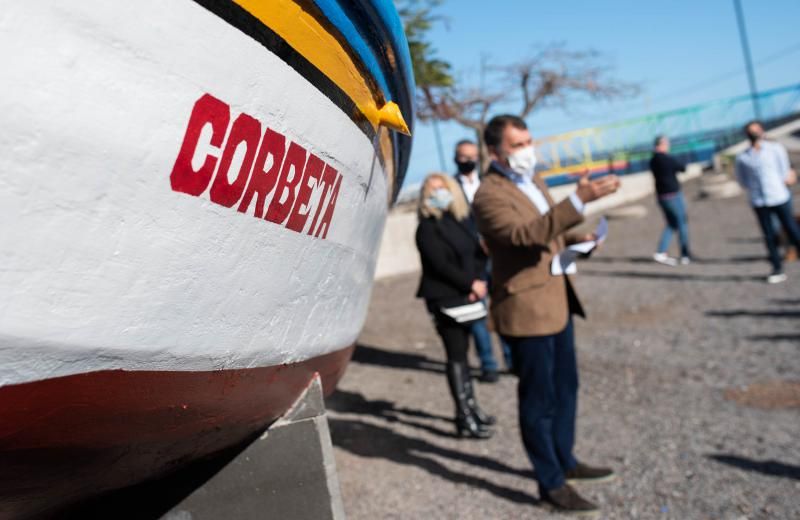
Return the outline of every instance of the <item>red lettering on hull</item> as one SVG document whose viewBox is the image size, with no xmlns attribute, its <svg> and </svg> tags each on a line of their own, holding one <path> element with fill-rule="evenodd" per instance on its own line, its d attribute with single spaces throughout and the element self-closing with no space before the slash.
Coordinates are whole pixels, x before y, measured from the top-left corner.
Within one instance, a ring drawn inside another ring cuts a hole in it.
<svg viewBox="0 0 800 520">
<path fill-rule="evenodd" d="M 297 232 L 325 239 L 330 228 L 343 176 L 316 155 L 271 128 L 261 129 L 266 126 L 248 114 L 242 113 L 231 123 L 230 106 L 209 94 L 205 94 L 196 101 L 189 119 L 183 141 L 170 176 L 171 187 L 175 191 L 199 197 L 210 187 L 209 200 L 226 207 L 236 206 L 239 212 L 248 213 L 254 200 L 253 215 Z M 200 167 L 195 171 L 197 153 L 205 153 Z M 206 150 L 209 146 L 221 150 L 221 158 Z M 210 138 L 201 143 L 206 127 L 210 130 Z M 310 224 L 306 230 L 309 218 L 313 214 Z M 319 198 L 311 196 L 319 191 Z"/>
</svg>

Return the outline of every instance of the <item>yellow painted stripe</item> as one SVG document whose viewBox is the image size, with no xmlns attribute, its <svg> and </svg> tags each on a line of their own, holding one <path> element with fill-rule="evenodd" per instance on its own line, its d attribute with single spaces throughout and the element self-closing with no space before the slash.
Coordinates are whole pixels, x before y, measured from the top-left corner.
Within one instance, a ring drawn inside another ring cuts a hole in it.
<svg viewBox="0 0 800 520">
<path fill-rule="evenodd" d="M 557 167 L 538 172 L 542 177 L 546 177 L 554 175 L 565 174 L 576 174 L 581 172 L 588 168 L 591 171 L 607 169 L 609 164 L 608 160 L 595 160 L 565 167 Z M 624 160 L 614 160 L 611 164 L 616 168 L 624 167 L 628 162 Z"/>
<path fill-rule="evenodd" d="M 234 2 L 254 16 L 271 29 L 327 76 L 348 95 L 357 107 L 376 129 L 382 121 L 380 109 L 376 104 L 373 94 L 366 80 L 357 66 L 336 38 L 332 35 L 309 13 L 303 10 L 301 6 L 290 0 L 234 0 Z"/>
</svg>

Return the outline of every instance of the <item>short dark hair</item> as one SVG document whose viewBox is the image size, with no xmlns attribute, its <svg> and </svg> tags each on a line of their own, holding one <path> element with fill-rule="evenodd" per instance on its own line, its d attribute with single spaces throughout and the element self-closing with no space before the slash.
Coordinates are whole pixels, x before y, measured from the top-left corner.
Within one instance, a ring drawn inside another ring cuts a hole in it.
<svg viewBox="0 0 800 520">
<path fill-rule="evenodd" d="M 747 133 L 748 130 L 751 125 L 756 124 L 757 124 L 763 128 L 763 125 L 761 121 L 757 119 L 753 119 L 753 120 L 748 121 L 743 127 L 744 132 Z"/>
<path fill-rule="evenodd" d="M 461 139 L 456 143 L 455 148 L 456 149 L 463 145 L 470 145 L 477 146 L 475 142 L 469 139 Z"/>
<path fill-rule="evenodd" d="M 667 139 L 667 136 L 663 134 L 659 134 L 654 140 L 654 147 L 658 147 L 664 139 Z"/>
<path fill-rule="evenodd" d="M 527 129 L 527 125 L 523 119 L 517 116 L 508 114 L 504 114 L 493 117 L 488 123 L 484 131 L 484 141 L 487 146 L 498 146 L 502 140 L 503 133 L 506 127 L 511 126 L 521 130 Z"/>
</svg>

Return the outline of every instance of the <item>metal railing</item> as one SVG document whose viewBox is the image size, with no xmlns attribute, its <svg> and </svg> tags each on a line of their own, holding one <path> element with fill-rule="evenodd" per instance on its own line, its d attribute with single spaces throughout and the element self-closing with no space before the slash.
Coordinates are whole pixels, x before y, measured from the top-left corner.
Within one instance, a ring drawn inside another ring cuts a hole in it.
<svg viewBox="0 0 800 520">
<path fill-rule="evenodd" d="M 587 128 L 538 139 L 537 148 L 541 166 L 540 172 L 551 186 L 573 182 L 578 174 L 587 169 L 596 174 L 611 172 L 622 174 L 645 171 L 652 152 L 654 138 L 659 135 L 668 135 L 672 144 L 671 153 L 686 162 L 710 162 L 714 154 L 743 139 L 742 125 L 753 118 L 753 98 L 749 94 L 656 113 L 596 127 Z M 761 92 L 756 96 L 765 127 L 774 126 L 800 113 L 800 83 Z"/>
</svg>

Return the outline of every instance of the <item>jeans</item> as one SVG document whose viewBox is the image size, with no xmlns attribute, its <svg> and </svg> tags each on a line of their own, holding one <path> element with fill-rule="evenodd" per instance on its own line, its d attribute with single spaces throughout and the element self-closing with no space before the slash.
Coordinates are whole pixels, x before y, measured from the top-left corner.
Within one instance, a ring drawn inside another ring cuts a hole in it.
<svg viewBox="0 0 800 520">
<path fill-rule="evenodd" d="M 788 236 L 790 242 L 800 251 L 800 230 L 794 217 L 792 207 L 792 198 L 782 205 L 774 206 L 754 207 L 765 241 L 773 271 L 777 273 L 782 271 L 782 259 L 777 246 L 777 235 L 773 221 L 773 217 L 777 218 Z"/>
<path fill-rule="evenodd" d="M 473 337 L 477 353 L 479 357 L 482 371 L 489 372 L 497 371 L 498 365 L 493 353 L 491 337 L 484 318 L 475 322 L 471 326 L 471 333 Z"/>
<path fill-rule="evenodd" d="M 540 491 L 549 491 L 562 486 L 565 482 L 565 473 L 578 465 L 573 453 L 578 392 L 578 377 L 572 320 L 571 317 L 564 330 L 554 335 L 525 337 L 504 337 L 511 348 L 515 370 L 519 377 L 518 390 L 518 414 L 523 443 L 529 458 L 533 464 Z"/>
<path fill-rule="evenodd" d="M 678 193 L 659 198 L 658 202 L 663 212 L 666 221 L 666 225 L 660 239 L 657 252 L 660 253 L 666 253 L 669 247 L 673 231 L 678 231 L 681 251 L 681 256 L 690 257 L 688 229 L 686 209 L 683 193 L 679 192 Z"/>
</svg>

